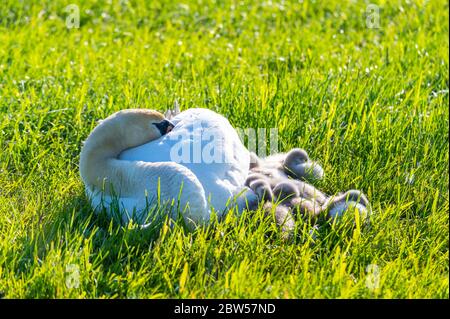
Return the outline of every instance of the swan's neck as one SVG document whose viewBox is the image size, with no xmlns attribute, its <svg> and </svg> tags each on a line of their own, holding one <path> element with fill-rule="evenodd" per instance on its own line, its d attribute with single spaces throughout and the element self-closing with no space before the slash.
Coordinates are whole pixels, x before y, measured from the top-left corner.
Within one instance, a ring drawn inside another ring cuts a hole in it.
<svg viewBox="0 0 450 319">
<path fill-rule="evenodd" d="M 117 158 L 122 151 L 128 148 L 136 146 L 128 141 L 127 137 L 122 134 L 123 130 L 113 127 L 107 123 L 103 123 L 96 127 L 93 131 L 84 144 L 80 157 L 80 174 L 86 185 L 93 186 L 100 188 L 108 188 L 107 182 L 109 177 L 115 173 L 111 166 L 113 160 Z"/>
</svg>

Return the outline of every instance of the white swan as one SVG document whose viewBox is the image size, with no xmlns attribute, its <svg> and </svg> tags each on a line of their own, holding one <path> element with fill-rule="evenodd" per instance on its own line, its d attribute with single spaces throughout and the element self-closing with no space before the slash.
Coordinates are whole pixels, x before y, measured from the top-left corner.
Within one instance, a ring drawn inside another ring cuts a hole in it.
<svg viewBox="0 0 450 319">
<path fill-rule="evenodd" d="M 163 202 L 175 200 L 187 221 L 197 224 L 208 223 L 212 208 L 220 213 L 229 207 L 234 196 L 241 192 L 249 170 L 250 156 L 235 130 L 223 116 L 206 109 L 190 109 L 179 114 L 172 119 L 173 129 L 165 135 L 164 129 L 169 130 L 172 126 L 160 113 L 149 110 L 136 109 L 117 112 L 100 123 L 90 134 L 83 147 L 80 157 L 80 173 L 85 184 L 87 193 L 95 208 L 107 207 L 107 211 L 112 211 L 112 206 L 116 203 L 124 221 L 145 215 L 148 205 L 158 197 Z M 240 208 L 243 205 L 241 197 Z"/>
</svg>

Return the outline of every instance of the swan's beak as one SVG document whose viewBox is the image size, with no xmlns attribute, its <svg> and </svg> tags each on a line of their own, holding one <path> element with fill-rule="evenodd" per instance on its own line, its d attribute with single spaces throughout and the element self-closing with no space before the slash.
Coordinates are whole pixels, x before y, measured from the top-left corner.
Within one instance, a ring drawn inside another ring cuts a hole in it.
<svg viewBox="0 0 450 319">
<path fill-rule="evenodd" d="M 158 129 L 160 131 L 161 135 L 164 135 L 168 133 L 174 128 L 174 124 L 167 120 L 164 120 L 158 123 L 153 123 Z"/>
<path fill-rule="evenodd" d="M 169 124 L 166 130 L 166 134 L 170 132 L 171 132 L 175 125 L 169 121 L 168 122 Z"/>
</svg>

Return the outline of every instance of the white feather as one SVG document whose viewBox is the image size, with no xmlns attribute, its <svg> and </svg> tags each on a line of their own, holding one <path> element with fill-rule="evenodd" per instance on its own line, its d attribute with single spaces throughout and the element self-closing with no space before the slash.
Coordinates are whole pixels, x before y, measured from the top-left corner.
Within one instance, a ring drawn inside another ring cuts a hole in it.
<svg viewBox="0 0 450 319">
<path fill-rule="evenodd" d="M 204 193 L 199 193 L 197 189 L 193 190 L 183 187 L 183 194 L 187 194 L 193 198 L 197 196 L 204 196 L 209 205 L 207 209 L 208 215 L 213 207 L 217 212 L 224 212 L 230 199 L 241 191 L 248 173 L 250 158 L 249 153 L 241 141 L 237 133 L 226 118 L 208 109 L 190 109 L 176 115 L 171 121 L 175 126 L 173 130 L 159 139 L 125 151 L 120 154 L 119 159 L 130 161 L 159 162 L 174 162 L 185 167 L 195 175 L 204 189 Z M 140 209 L 141 203 L 122 198 L 121 203 L 127 210 Z M 173 189 L 173 197 L 177 198 L 180 189 Z M 98 197 L 95 202 L 99 201 Z"/>
</svg>

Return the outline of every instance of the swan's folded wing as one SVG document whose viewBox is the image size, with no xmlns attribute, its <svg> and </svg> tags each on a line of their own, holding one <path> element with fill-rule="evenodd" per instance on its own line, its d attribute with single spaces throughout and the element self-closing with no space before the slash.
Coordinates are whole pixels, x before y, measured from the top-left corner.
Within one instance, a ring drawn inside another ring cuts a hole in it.
<svg viewBox="0 0 450 319">
<path fill-rule="evenodd" d="M 154 162 L 132 161 L 120 160 L 112 159 L 110 163 L 111 173 L 116 179 L 113 183 L 116 187 L 114 190 L 119 200 L 126 204 L 128 209 L 134 208 L 138 211 L 144 210 L 148 204 L 157 203 L 158 199 L 161 204 L 174 201 L 187 221 L 192 221 L 197 224 L 202 224 L 209 221 L 209 213 L 205 196 L 205 192 L 202 185 L 194 174 L 187 168 L 174 162 Z M 134 202 L 136 207 L 130 207 Z"/>
<path fill-rule="evenodd" d="M 238 192 L 243 186 L 248 173 L 250 158 L 249 152 L 242 143 L 236 131 L 225 117 L 207 109 L 189 109 L 175 116 L 172 121 L 175 125 L 174 129 L 160 139 L 122 152 L 119 158 L 123 160 L 151 162 L 175 162 L 185 167 L 196 176 L 204 190 L 205 197 L 209 200 L 208 205 L 212 206 L 218 211 L 224 210 L 230 197 Z"/>
</svg>

